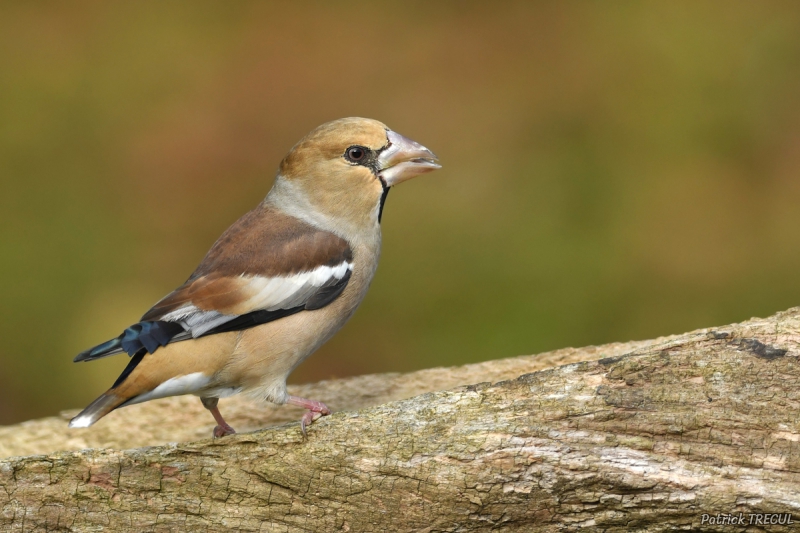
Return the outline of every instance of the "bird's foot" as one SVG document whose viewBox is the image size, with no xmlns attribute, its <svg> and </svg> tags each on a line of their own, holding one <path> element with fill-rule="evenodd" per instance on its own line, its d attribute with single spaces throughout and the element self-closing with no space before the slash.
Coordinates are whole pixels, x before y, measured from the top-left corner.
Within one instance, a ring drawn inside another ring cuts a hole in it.
<svg viewBox="0 0 800 533">
<path fill-rule="evenodd" d="M 223 418 L 218 408 L 218 398 L 211 398 L 201 398 L 201 401 L 206 409 L 208 409 L 214 418 L 218 425 L 213 429 L 213 438 L 219 438 L 237 433 Z"/>
<path fill-rule="evenodd" d="M 318 401 L 306 399 L 290 395 L 287 399 L 286 403 L 307 409 L 301 418 L 300 422 L 301 428 L 304 438 L 307 437 L 306 427 L 322 416 L 330 415 L 333 412 L 323 403 Z"/>
<path fill-rule="evenodd" d="M 223 422 L 222 424 L 215 427 L 213 431 L 213 437 L 218 438 L 230 435 L 237 433 L 231 426 Z"/>
</svg>

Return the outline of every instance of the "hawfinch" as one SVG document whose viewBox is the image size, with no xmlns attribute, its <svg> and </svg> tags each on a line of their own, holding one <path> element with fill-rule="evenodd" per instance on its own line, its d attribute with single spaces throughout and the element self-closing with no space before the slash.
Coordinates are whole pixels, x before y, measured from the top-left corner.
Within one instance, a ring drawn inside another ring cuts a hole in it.
<svg viewBox="0 0 800 533">
<path fill-rule="evenodd" d="M 302 432 L 316 418 L 332 413 L 324 403 L 287 394 L 286 380 L 292 370 L 340 329 L 361 303 L 376 271 L 381 247 L 381 215 L 390 187 L 416 176 L 440 168 L 435 155 L 425 147 L 393 131 L 378 121 L 360 118 L 345 118 L 321 125 L 296 144 L 281 162 L 273 187 L 263 201 L 224 232 L 186 282 L 158 302 L 120 336 L 76 355 L 74 362 L 89 361 L 124 352 L 132 358 L 112 387 L 71 420 L 69 427 L 88 427 L 116 408 L 170 396 L 196 394 L 216 420 L 215 438 L 235 433 L 220 414 L 217 400 L 240 392 L 279 404 L 291 404 L 307 409 L 301 420 Z"/>
</svg>

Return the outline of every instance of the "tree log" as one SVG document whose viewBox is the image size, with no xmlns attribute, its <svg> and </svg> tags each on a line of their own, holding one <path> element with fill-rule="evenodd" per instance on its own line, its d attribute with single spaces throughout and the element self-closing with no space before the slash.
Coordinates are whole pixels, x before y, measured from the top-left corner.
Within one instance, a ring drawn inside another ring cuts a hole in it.
<svg viewBox="0 0 800 533">
<path fill-rule="evenodd" d="M 570 531 L 589 526 L 608 531 L 731 530 L 731 520 L 742 520 L 737 530 L 789 531 L 800 523 L 800 423 L 798 419 L 800 364 L 800 307 L 770 317 L 651 341 L 568 350 L 447 369 L 352 378 L 293 388 L 293 392 L 327 401 L 338 413 L 314 422 L 305 441 L 296 422 L 299 410 L 259 408 L 242 400 L 224 403 L 235 428 L 249 429 L 293 418 L 293 423 L 219 439 L 124 449 L 209 435 L 212 424 L 196 399 L 178 398 L 122 409 L 88 430 L 67 430 L 63 416 L 0 428 L 0 453 L 13 456 L 0 462 L 0 530 L 7 531 L 379 531 Z"/>
</svg>

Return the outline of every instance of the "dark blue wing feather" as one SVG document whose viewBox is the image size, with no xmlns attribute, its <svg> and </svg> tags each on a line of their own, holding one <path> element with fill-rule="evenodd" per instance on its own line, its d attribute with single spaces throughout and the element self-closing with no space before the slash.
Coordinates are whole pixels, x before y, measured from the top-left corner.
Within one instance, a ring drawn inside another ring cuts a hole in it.
<svg viewBox="0 0 800 533">
<path fill-rule="evenodd" d="M 162 321 L 149 321 L 135 324 L 126 329 L 120 336 L 80 353 L 74 358 L 74 362 L 89 361 L 123 352 L 126 352 L 130 357 L 142 350 L 152 353 L 161 346 L 165 346 L 177 336 L 185 331 L 179 323 Z"/>
</svg>

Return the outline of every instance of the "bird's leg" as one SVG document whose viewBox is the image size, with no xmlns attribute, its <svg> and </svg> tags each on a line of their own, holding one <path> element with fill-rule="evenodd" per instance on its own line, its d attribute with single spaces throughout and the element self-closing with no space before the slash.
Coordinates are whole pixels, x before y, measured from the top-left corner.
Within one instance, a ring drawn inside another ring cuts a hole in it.
<svg viewBox="0 0 800 533">
<path fill-rule="evenodd" d="M 306 426 L 322 416 L 330 415 L 332 412 L 324 403 L 295 396 L 289 395 L 287 398 L 286 403 L 303 408 L 308 410 L 303 415 L 300 422 L 303 435 L 307 437 L 306 430 Z"/>
<path fill-rule="evenodd" d="M 213 429 L 213 437 L 217 438 L 237 433 L 224 419 L 217 406 L 219 399 L 217 398 L 201 398 L 201 401 L 204 407 L 210 411 L 218 425 Z"/>
</svg>

